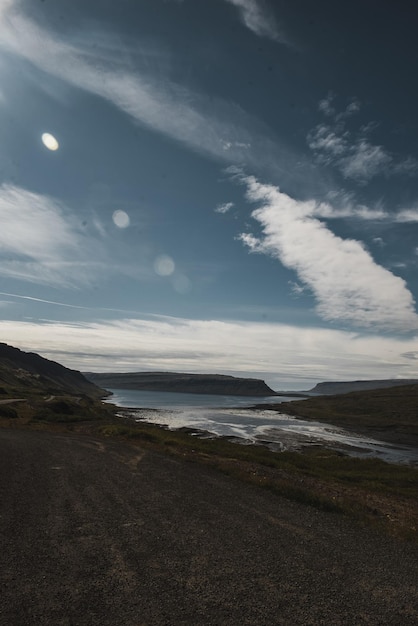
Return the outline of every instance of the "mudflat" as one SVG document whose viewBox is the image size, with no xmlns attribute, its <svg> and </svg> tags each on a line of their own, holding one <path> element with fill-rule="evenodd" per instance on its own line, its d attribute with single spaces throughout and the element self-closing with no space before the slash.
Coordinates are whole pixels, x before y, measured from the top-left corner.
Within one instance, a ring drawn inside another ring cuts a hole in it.
<svg viewBox="0 0 418 626">
<path fill-rule="evenodd" d="M 122 626 L 275 624 L 298 625 L 418 624 L 418 545 L 379 535 L 342 516 L 320 511 L 226 476 L 212 468 L 167 457 L 123 442 L 72 434 L 2 429 L 0 433 L 0 526 L 2 541 L 0 556 L 0 580 L 1 584 L 0 625 L 118 625 Z"/>
</svg>

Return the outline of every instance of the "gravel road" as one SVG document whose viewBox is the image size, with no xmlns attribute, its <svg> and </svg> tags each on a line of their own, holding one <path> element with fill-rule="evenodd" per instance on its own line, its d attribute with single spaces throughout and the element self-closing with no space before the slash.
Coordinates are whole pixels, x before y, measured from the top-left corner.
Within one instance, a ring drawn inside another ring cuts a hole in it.
<svg viewBox="0 0 418 626">
<path fill-rule="evenodd" d="M 0 430 L 0 579 L 1 585 L 0 622 L 1 626 L 49 625 L 152 626 L 167 625 L 325 625 L 330 626 L 371 624 L 404 626 L 418 623 L 418 546 L 392 540 L 359 528 L 346 518 L 288 501 L 261 489 L 240 483 L 207 467 L 175 460 L 120 442 L 44 432 Z"/>
</svg>

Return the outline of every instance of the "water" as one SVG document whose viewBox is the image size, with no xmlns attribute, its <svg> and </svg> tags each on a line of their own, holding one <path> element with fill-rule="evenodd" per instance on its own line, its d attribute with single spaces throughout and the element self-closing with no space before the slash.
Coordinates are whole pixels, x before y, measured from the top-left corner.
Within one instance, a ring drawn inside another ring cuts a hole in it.
<svg viewBox="0 0 418 626">
<path fill-rule="evenodd" d="M 114 394 L 108 400 L 122 407 L 137 409 L 132 413 L 134 419 L 166 426 L 170 429 L 187 428 L 203 431 L 209 435 L 227 437 L 245 443 L 264 443 L 274 450 L 297 450 L 309 446 L 325 446 L 361 458 L 376 457 L 392 463 L 407 463 L 418 465 L 418 450 L 404 446 L 398 446 L 365 437 L 328 424 L 296 418 L 277 411 L 265 410 L 249 410 L 249 405 L 278 403 L 298 399 L 293 397 L 268 396 L 260 398 L 229 396 L 110 389 Z"/>
<path fill-rule="evenodd" d="M 113 396 L 109 397 L 108 401 L 124 407 L 142 408 L 173 409 L 191 409 L 208 407 L 212 408 L 239 407 L 247 407 L 255 404 L 266 403 L 274 403 L 298 399 L 293 397 L 270 396 L 266 397 L 256 397 L 200 394 L 182 393 L 121 389 L 107 389 L 113 393 Z"/>
</svg>

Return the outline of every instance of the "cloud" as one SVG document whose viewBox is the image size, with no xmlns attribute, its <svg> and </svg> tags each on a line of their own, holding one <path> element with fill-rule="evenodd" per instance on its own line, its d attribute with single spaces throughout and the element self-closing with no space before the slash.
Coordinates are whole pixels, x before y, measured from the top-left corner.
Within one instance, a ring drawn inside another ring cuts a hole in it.
<svg viewBox="0 0 418 626">
<path fill-rule="evenodd" d="M 372 240 L 374 244 L 381 246 L 379 247 L 384 247 L 386 244 L 384 240 L 380 237 L 374 237 Z"/>
<path fill-rule="evenodd" d="M 319 101 L 318 106 L 318 110 L 322 112 L 326 116 L 333 118 L 337 121 L 343 120 L 353 115 L 359 111 L 361 107 L 360 103 L 355 97 L 351 100 L 344 111 L 337 113 L 336 109 L 334 105 L 335 95 L 333 92 L 329 92 L 327 96 L 323 99 Z"/>
<path fill-rule="evenodd" d="M 290 147 L 272 140 L 272 131 L 236 104 L 194 92 L 184 86 L 174 82 L 160 68 L 154 73 L 148 56 L 143 57 L 141 48 L 132 48 L 132 42 L 122 43 L 113 36 L 99 29 L 57 35 L 46 25 L 42 26 L 24 15 L 17 4 L 10 4 L 0 9 L 0 27 L 2 31 L 0 46 L 8 55 L 9 59 L 14 55 L 41 70 L 48 75 L 107 100 L 137 123 L 164 134 L 198 152 L 227 163 L 244 163 L 253 168 L 265 167 L 269 170 L 302 182 L 306 180 L 312 167 L 308 161 L 302 166 L 300 157 L 294 153 Z M 317 184 L 318 175 L 314 176 L 310 173 L 311 179 Z M 43 76 L 42 84 L 48 84 L 47 76 Z"/>
<path fill-rule="evenodd" d="M 232 207 L 233 209 L 234 203 L 232 202 L 228 202 L 223 204 L 218 205 L 215 209 L 215 212 L 223 214 L 227 213 Z"/>
<path fill-rule="evenodd" d="M 396 217 L 396 221 L 401 223 L 404 222 L 418 222 L 418 209 L 404 209 L 397 213 Z"/>
<path fill-rule="evenodd" d="M 307 140 L 309 148 L 313 151 L 318 162 L 325 165 L 335 167 L 342 174 L 344 178 L 353 180 L 362 186 L 377 176 L 408 175 L 415 175 L 418 171 L 418 161 L 412 157 L 401 158 L 393 154 L 382 146 L 372 143 L 367 136 L 375 129 L 375 124 L 363 125 L 358 132 L 353 133 L 348 130 L 346 120 L 360 110 L 360 102 L 353 98 L 344 111 L 337 113 L 334 103 L 334 95 L 329 93 L 326 98 L 319 102 L 318 109 L 331 121 L 318 125 L 308 133 Z"/>
<path fill-rule="evenodd" d="M 300 327 L 280 324 L 181 319 L 168 317 L 153 320 L 127 319 L 117 321 L 77 322 L 70 323 L 49 321 L 37 322 L 0 320 L 0 335 L 19 348 L 39 352 L 46 357 L 61 362 L 66 366 L 85 371 L 136 371 L 140 370 L 187 371 L 206 373 L 221 373 L 262 377 L 275 388 L 282 389 L 295 384 L 300 388 L 307 388 L 321 380 L 344 380 L 404 377 L 409 378 L 418 377 L 418 364 L 407 354 L 418 351 L 418 338 L 398 339 L 311 327 Z"/>
<path fill-rule="evenodd" d="M 47 196 L 34 193 L 19 187 L 5 184 L 0 187 L 0 275 L 44 284 L 64 286 L 88 285 L 98 269 L 94 263 L 100 263 L 100 248 L 95 241 L 82 233 L 77 227 L 66 208 L 57 201 Z"/>
<path fill-rule="evenodd" d="M 339 160 L 339 167 L 344 177 L 353 179 L 359 182 L 365 182 L 384 172 L 388 172 L 393 159 L 385 150 L 382 146 L 374 145 L 365 140 L 359 140 L 354 144 L 348 147 L 348 154 Z"/>
<path fill-rule="evenodd" d="M 247 195 L 249 199 L 262 205 L 251 214 L 262 225 L 262 237 L 256 237 L 250 233 L 244 233 L 239 237 L 252 251 L 263 253 L 278 259 L 285 266 L 295 271 L 300 281 L 309 287 L 317 303 L 316 310 L 319 316 L 325 320 L 362 327 L 380 328 L 396 331 L 414 330 L 418 328 L 418 317 L 415 311 L 413 298 L 404 280 L 377 264 L 361 242 L 349 239 L 345 240 L 333 234 L 321 221 L 314 217 L 317 205 L 314 201 L 301 202 L 293 199 L 272 186 L 260 184 L 254 177 L 243 177 L 243 181 L 247 187 Z"/>
<path fill-rule="evenodd" d="M 306 288 L 298 283 L 294 281 L 288 281 L 288 285 L 289 284 L 291 288 L 291 292 L 293 296 L 299 296 L 303 293 L 304 293 Z"/>
<path fill-rule="evenodd" d="M 312 216 L 327 219 L 337 219 L 352 218 L 360 220 L 397 223 L 409 223 L 418 222 L 418 208 L 405 209 L 394 213 L 385 210 L 378 205 L 374 209 L 364 205 L 355 203 L 353 196 L 349 194 L 330 192 L 326 195 L 330 198 L 328 202 L 319 202 L 312 206 Z M 339 204 L 336 207 L 334 203 Z"/>
<path fill-rule="evenodd" d="M 253 32 L 258 36 L 272 39 L 283 44 L 289 45 L 289 42 L 279 28 L 274 17 L 268 9 L 262 4 L 262 0 L 225 0 L 239 9 L 240 16 L 244 24 Z"/>
<path fill-rule="evenodd" d="M 334 116 L 336 112 L 334 107 L 333 104 L 334 96 L 332 92 L 327 95 L 327 97 L 319 101 L 318 106 L 318 110 L 322 112 L 324 115 L 329 116 Z"/>
</svg>

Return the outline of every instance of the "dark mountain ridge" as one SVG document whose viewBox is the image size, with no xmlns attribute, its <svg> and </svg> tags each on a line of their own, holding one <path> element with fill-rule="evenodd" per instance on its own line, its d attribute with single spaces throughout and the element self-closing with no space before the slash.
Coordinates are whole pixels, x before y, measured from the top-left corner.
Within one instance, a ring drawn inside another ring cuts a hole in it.
<svg viewBox="0 0 418 626">
<path fill-rule="evenodd" d="M 318 383 L 315 387 L 308 391 L 312 393 L 324 395 L 332 395 L 343 394 L 355 391 L 364 391 L 368 390 L 388 388 L 392 387 L 410 385 L 418 383 L 418 379 L 383 379 L 379 380 L 363 380 L 340 382 L 333 382 L 331 381 Z"/>
<path fill-rule="evenodd" d="M 97 398 L 106 395 L 104 391 L 88 380 L 78 371 L 70 369 L 53 361 L 46 359 L 35 353 L 22 351 L 5 343 L 0 343 L 0 394 L 32 392 L 59 394 L 57 393 L 82 394 Z"/>
<path fill-rule="evenodd" d="M 208 374 L 197 374 L 166 372 L 137 372 L 115 373 L 101 373 L 85 372 L 84 374 L 87 379 L 104 388 L 143 390 L 203 394 L 249 396 L 258 397 L 273 396 L 277 394 L 260 379 L 242 378 L 224 375 Z"/>
</svg>

